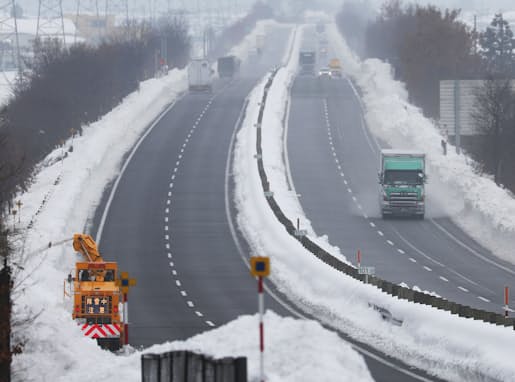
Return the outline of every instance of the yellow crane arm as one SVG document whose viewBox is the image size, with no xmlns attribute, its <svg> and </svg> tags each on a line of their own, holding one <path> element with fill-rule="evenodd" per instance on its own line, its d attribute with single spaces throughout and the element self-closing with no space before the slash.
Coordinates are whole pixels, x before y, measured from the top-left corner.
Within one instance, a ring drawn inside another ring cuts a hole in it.
<svg viewBox="0 0 515 382">
<path fill-rule="evenodd" d="M 94 262 L 102 262 L 104 261 L 98 251 L 97 245 L 93 238 L 89 235 L 85 234 L 74 234 L 73 241 L 73 247 L 76 251 L 81 253 L 85 257 L 87 261 Z"/>
</svg>

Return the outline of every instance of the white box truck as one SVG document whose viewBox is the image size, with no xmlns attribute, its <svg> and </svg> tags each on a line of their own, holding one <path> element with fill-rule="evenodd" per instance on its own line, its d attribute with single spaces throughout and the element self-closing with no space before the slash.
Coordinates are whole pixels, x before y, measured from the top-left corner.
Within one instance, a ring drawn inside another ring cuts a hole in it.
<svg viewBox="0 0 515 382">
<path fill-rule="evenodd" d="M 188 75 L 189 91 L 212 91 L 212 82 L 213 72 L 207 59 L 192 59 L 188 67 Z"/>
</svg>

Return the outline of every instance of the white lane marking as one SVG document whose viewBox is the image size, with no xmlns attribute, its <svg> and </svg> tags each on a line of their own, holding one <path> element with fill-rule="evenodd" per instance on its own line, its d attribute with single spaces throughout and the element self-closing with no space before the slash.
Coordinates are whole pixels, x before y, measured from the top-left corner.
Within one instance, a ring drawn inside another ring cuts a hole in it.
<svg viewBox="0 0 515 382">
<path fill-rule="evenodd" d="M 156 117 L 149 127 L 134 146 L 129 155 L 124 163 L 122 168 L 117 177 L 113 187 L 112 188 L 110 194 L 103 212 L 95 240 L 98 247 L 100 244 L 104 226 L 107 219 L 107 216 L 119 184 L 123 176 L 125 171 L 136 152 L 142 143 L 146 138 L 159 123 L 162 119 L 174 106 L 178 100 L 182 99 L 182 96 L 179 96 L 164 110 Z"/>
<path fill-rule="evenodd" d="M 418 262 L 417 261 L 417 260 L 411 257 L 410 256 L 409 260 L 414 263 Z"/>
<path fill-rule="evenodd" d="M 187 303 L 188 306 L 192 308 L 193 306 L 194 308 L 194 305 L 192 301 L 188 300 Z"/>
<path fill-rule="evenodd" d="M 203 314 L 201 312 L 197 311 L 195 311 L 195 314 L 200 317 L 203 317 Z"/>
<path fill-rule="evenodd" d="M 471 284 L 480 287 L 493 293 L 490 289 L 485 287 L 470 279 L 458 272 L 451 268 L 446 266 L 420 250 L 412 244 L 405 238 L 400 234 L 398 230 L 392 227 L 394 231 L 400 238 L 403 242 L 421 255 L 435 264 L 446 269 L 446 270 L 450 272 Z"/>
<path fill-rule="evenodd" d="M 172 275 L 177 276 L 177 272 L 174 268 L 174 270 L 172 270 Z"/>
<path fill-rule="evenodd" d="M 439 276 L 439 280 L 440 279 L 445 282 L 446 282 L 450 281 L 446 278 L 442 276 Z"/>
<path fill-rule="evenodd" d="M 176 166 L 179 166 L 180 162 L 181 161 L 177 161 L 176 164 Z"/>
<path fill-rule="evenodd" d="M 170 245 L 168 243 L 166 244 L 165 245 L 166 249 L 170 249 Z"/>
<path fill-rule="evenodd" d="M 444 267 L 444 265 L 423 252 L 417 248 L 412 244 L 403 236 L 400 233 L 395 227 L 392 227 L 394 231 L 399 237 L 402 241 L 412 249 L 417 252 L 424 257 L 439 266 Z"/>
<path fill-rule="evenodd" d="M 365 212 L 363 215 L 365 219 L 368 219 L 369 218 L 367 214 Z"/>
<path fill-rule="evenodd" d="M 169 262 L 169 266 L 172 267 L 174 267 L 174 263 L 173 262 Z"/>
<path fill-rule="evenodd" d="M 179 154 L 178 157 L 180 159 L 182 159 L 182 154 Z"/>
<path fill-rule="evenodd" d="M 464 243 L 449 232 L 442 226 L 433 219 L 429 220 L 441 231 L 454 241 L 459 245 L 477 257 L 488 263 L 497 267 L 511 274 L 511 275 L 515 275 L 515 271 L 500 264 L 499 264 L 483 255 L 478 252 Z"/>
<path fill-rule="evenodd" d="M 357 202 L 357 198 L 354 196 L 352 196 L 353 201 L 356 202 Z"/>
<path fill-rule="evenodd" d="M 170 184 L 169 182 L 169 188 L 173 188 L 174 184 L 172 181 Z"/>
<path fill-rule="evenodd" d="M 347 185 L 348 184 L 347 180 L 344 180 L 344 184 Z M 342 176 L 343 176 L 343 175 L 342 174 Z"/>
<path fill-rule="evenodd" d="M 171 197 L 172 196 L 172 192 L 170 190 L 168 193 L 168 197 Z"/>
<path fill-rule="evenodd" d="M 432 270 L 432 269 L 426 266 L 423 266 L 423 267 L 426 271 L 431 272 Z"/>
<path fill-rule="evenodd" d="M 170 213 L 169 212 L 169 208 L 166 208 L 165 211 L 166 214 Z"/>
<path fill-rule="evenodd" d="M 357 205 L 358 209 L 362 210 L 363 209 L 361 205 L 361 204 L 358 203 Z"/>
<path fill-rule="evenodd" d="M 377 229 L 377 233 L 381 236 L 384 236 L 384 233 L 382 231 L 378 230 Z"/>
<path fill-rule="evenodd" d="M 386 241 L 389 245 L 394 246 L 394 243 L 390 240 L 386 240 Z"/>
<path fill-rule="evenodd" d="M 183 145 L 183 149 L 182 147 L 180 151 L 182 153 L 184 153 L 184 146 L 186 145 Z"/>
<path fill-rule="evenodd" d="M 183 297 L 186 297 L 187 295 L 186 291 L 182 290 L 180 292 Z"/>
<path fill-rule="evenodd" d="M 165 235 L 165 240 L 169 240 L 169 235 Z"/>
<path fill-rule="evenodd" d="M 173 171 L 175 173 L 177 173 L 178 169 L 176 166 Z"/>
<path fill-rule="evenodd" d="M 166 216 L 164 219 L 165 222 L 168 222 L 169 220 L 170 219 Z"/>
<path fill-rule="evenodd" d="M 352 190 L 349 188 L 347 188 L 348 193 L 352 193 Z"/>
<path fill-rule="evenodd" d="M 174 173 L 171 177 L 171 180 L 174 180 L 175 179 L 175 175 Z"/>
<path fill-rule="evenodd" d="M 170 199 L 168 199 L 166 203 L 168 205 L 172 204 L 171 203 Z"/>
<path fill-rule="evenodd" d="M 171 253 L 167 253 L 167 257 L 170 258 L 172 258 L 172 254 Z"/>
<path fill-rule="evenodd" d="M 464 292 L 469 292 L 469 290 L 461 286 L 458 286 L 458 290 L 459 289 Z"/>
<path fill-rule="evenodd" d="M 481 296 L 478 296 L 478 299 L 483 300 L 481 301 L 488 302 L 489 304 L 490 300 Z"/>
<path fill-rule="evenodd" d="M 205 321 L 207 325 L 210 325 L 208 326 L 214 327 L 215 325 L 213 322 L 209 321 Z"/>
<path fill-rule="evenodd" d="M 168 225 L 165 225 L 164 228 L 165 231 L 168 231 L 169 229 Z"/>
<path fill-rule="evenodd" d="M 371 222 L 369 222 L 370 226 L 374 228 L 376 226 L 375 223 Z"/>
<path fill-rule="evenodd" d="M 181 285 L 181 284 L 180 280 L 176 280 L 176 284 L 179 288 Z"/>
</svg>

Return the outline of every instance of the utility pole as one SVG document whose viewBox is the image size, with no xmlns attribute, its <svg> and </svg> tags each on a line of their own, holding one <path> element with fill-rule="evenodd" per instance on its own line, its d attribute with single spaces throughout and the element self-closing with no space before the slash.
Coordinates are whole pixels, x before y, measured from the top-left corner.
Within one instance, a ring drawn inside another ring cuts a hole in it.
<svg viewBox="0 0 515 382">
<path fill-rule="evenodd" d="M 11 67 L 16 67 L 18 74 L 18 78 L 21 79 L 22 75 L 22 65 L 20 51 L 18 30 L 17 21 L 18 16 L 16 0 L 4 0 L 0 2 L 0 27 L 4 32 L 0 42 L 1 47 L 0 52 L 0 62 L 2 73 Z"/>
<path fill-rule="evenodd" d="M 66 44 L 66 38 L 62 6 L 62 0 L 39 0 L 36 33 L 36 39 L 61 39 L 64 47 Z"/>
</svg>

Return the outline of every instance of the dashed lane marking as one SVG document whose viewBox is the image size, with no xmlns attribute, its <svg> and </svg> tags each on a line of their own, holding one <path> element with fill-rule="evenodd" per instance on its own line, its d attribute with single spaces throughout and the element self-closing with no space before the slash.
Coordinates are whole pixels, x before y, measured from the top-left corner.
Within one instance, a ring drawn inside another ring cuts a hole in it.
<svg viewBox="0 0 515 382">
<path fill-rule="evenodd" d="M 446 278 L 442 276 L 439 276 L 439 280 L 440 279 L 445 282 L 446 282 L 450 281 Z"/>
<path fill-rule="evenodd" d="M 483 301 L 488 303 L 491 302 L 490 300 L 481 296 L 478 296 L 478 300 L 479 299 Z"/>
<path fill-rule="evenodd" d="M 461 286 L 458 286 L 458 290 L 459 289 L 464 292 L 469 292 L 469 290 Z"/>
<path fill-rule="evenodd" d="M 426 271 L 431 272 L 432 270 L 432 269 L 426 266 L 423 266 L 423 267 Z"/>
</svg>

